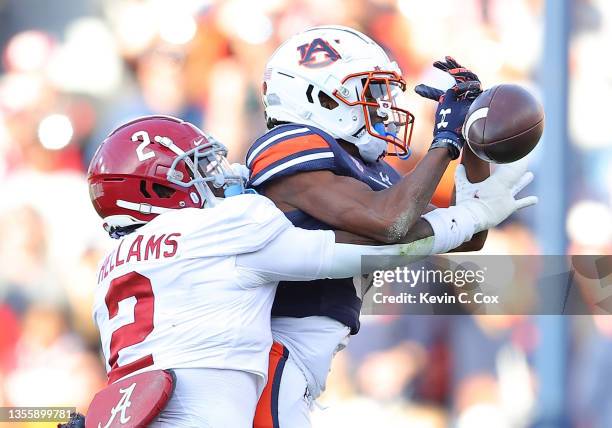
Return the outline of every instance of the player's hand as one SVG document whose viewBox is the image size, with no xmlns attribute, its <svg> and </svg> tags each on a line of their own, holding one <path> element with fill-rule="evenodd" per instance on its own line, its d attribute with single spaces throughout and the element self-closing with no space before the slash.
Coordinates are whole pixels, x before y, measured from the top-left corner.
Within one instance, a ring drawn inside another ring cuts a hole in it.
<svg viewBox="0 0 612 428">
<path fill-rule="evenodd" d="M 462 66 L 452 57 L 446 56 L 444 61 L 438 61 L 434 62 L 433 66 L 451 75 L 455 81 L 455 85 L 451 88 L 458 98 L 466 98 L 473 101 L 482 91 L 482 85 L 477 75 L 468 69 Z M 426 98 L 438 101 L 445 92 L 441 90 L 422 84 L 416 87 L 415 90 L 418 94 Z"/>
<path fill-rule="evenodd" d="M 455 85 L 446 91 L 435 88 L 422 84 L 416 86 L 415 90 L 419 95 L 438 102 L 435 118 L 435 123 L 433 132 L 434 138 L 431 148 L 446 147 L 452 159 L 457 159 L 465 142 L 461 130 L 471 103 L 482 91 L 481 84 L 476 74 L 461 66 L 452 57 L 447 56 L 444 61 L 436 61 L 433 66 L 450 74 L 455 80 Z"/>
<path fill-rule="evenodd" d="M 534 177 L 533 173 L 527 171 L 527 161 L 523 159 L 516 162 L 497 166 L 492 175 L 482 182 L 478 183 L 472 183 L 467 179 L 464 166 L 460 164 L 457 168 L 455 174 L 456 204 L 467 208 L 474 217 L 476 224 L 476 232 L 486 230 L 498 225 L 512 214 L 520 209 L 536 204 L 539 199 L 535 196 L 529 196 L 516 200 L 516 195 L 530 183 Z"/>
<path fill-rule="evenodd" d="M 85 428 L 85 418 L 82 414 L 73 412 L 71 412 L 69 422 L 68 420 L 66 424 L 61 424 L 61 423 L 56 426 L 59 428 Z"/>
<path fill-rule="evenodd" d="M 460 97 L 474 100 L 482 91 L 481 83 L 477 75 L 468 69 L 460 65 L 455 59 L 450 56 L 446 56 L 444 61 L 438 61 L 434 62 L 433 66 L 451 75 L 455 81 L 454 91 Z"/>
</svg>

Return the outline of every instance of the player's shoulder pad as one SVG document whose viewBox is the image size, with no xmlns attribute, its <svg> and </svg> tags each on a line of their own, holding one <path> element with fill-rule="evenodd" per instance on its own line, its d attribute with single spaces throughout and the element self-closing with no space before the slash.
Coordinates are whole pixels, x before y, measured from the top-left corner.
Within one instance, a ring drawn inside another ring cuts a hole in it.
<svg viewBox="0 0 612 428">
<path fill-rule="evenodd" d="M 246 162 L 250 174 L 249 185 L 253 187 L 259 186 L 273 179 L 305 171 L 326 170 L 333 170 L 335 166 L 335 159 L 340 150 L 338 144 L 334 138 L 324 131 L 312 126 L 297 124 L 285 124 L 276 127 L 257 139 L 247 153 Z"/>
<path fill-rule="evenodd" d="M 157 227 L 168 228 L 173 227 L 183 233 L 184 257 L 228 256 L 252 252 L 261 249 L 286 228 L 291 227 L 291 223 L 272 201 L 262 195 L 254 194 L 243 194 L 224 199 L 214 207 L 202 209 L 192 208 L 186 208 L 163 214 L 159 216 L 166 224 Z"/>
</svg>

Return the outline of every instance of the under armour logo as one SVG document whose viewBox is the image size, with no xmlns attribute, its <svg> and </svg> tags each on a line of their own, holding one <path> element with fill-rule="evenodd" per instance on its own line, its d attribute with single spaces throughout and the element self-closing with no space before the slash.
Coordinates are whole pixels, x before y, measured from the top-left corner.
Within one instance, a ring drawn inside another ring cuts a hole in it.
<svg viewBox="0 0 612 428">
<path fill-rule="evenodd" d="M 383 174 L 383 172 L 379 172 L 380 177 L 382 181 L 390 186 L 392 186 L 392 183 L 388 175 L 389 174 Z"/>
<path fill-rule="evenodd" d="M 440 121 L 437 125 L 438 130 L 439 129 L 441 128 L 445 128 L 448 126 L 448 122 L 445 120 L 446 116 L 447 115 L 451 113 L 451 108 L 446 108 L 448 109 L 442 109 L 439 114 L 442 116 Z"/>
<path fill-rule="evenodd" d="M 136 385 L 135 381 L 128 387 L 124 389 L 119 389 L 119 391 L 122 395 L 122 397 L 114 408 L 111 409 L 111 416 L 109 420 L 104 427 L 101 426 L 101 423 L 98 423 L 98 428 L 105 428 L 109 428 L 114 420 L 117 414 L 120 413 L 120 424 L 126 424 L 131 418 L 131 416 L 126 416 L 126 411 L 131 405 L 131 400 L 130 402 L 131 395 Z"/>
</svg>

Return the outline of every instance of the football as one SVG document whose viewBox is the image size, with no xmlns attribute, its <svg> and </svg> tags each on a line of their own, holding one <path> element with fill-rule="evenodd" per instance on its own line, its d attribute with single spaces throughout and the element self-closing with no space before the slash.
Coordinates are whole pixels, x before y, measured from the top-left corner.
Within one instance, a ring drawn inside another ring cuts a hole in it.
<svg viewBox="0 0 612 428">
<path fill-rule="evenodd" d="M 477 156 L 486 161 L 494 163 L 506 163 L 513 162 L 522 158 L 532 151 L 540 139 L 544 128 L 544 111 L 540 102 L 528 91 L 519 85 L 511 84 L 500 84 L 484 91 L 472 104 L 468 112 L 463 129 L 463 134 L 470 148 Z"/>
</svg>

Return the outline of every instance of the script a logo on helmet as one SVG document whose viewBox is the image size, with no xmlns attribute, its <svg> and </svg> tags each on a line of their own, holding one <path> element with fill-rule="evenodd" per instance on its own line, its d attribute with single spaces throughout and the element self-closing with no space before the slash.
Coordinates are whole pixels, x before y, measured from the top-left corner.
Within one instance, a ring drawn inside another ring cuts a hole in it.
<svg viewBox="0 0 612 428">
<path fill-rule="evenodd" d="M 301 57 L 298 64 L 311 68 L 317 68 L 326 66 L 333 63 L 342 57 L 337 52 L 327 41 L 320 38 L 316 38 L 311 42 L 297 47 Z"/>
</svg>

